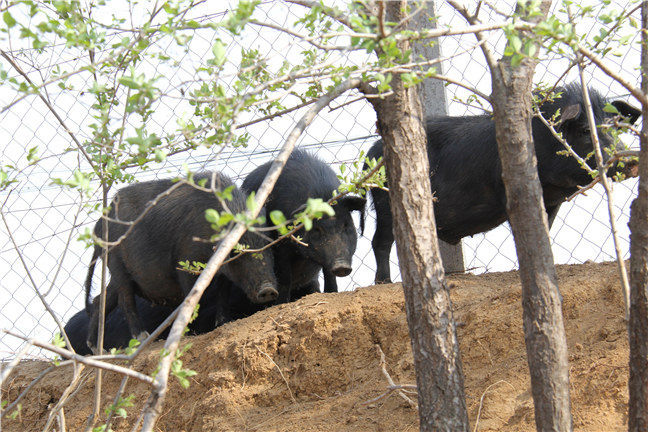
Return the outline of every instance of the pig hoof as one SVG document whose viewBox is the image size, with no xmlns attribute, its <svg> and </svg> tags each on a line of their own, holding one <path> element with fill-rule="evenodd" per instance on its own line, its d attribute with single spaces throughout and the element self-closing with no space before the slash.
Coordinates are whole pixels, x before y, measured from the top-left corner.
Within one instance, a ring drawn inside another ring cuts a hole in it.
<svg viewBox="0 0 648 432">
<path fill-rule="evenodd" d="M 89 341 L 85 341 L 87 346 L 90 350 L 93 356 L 94 355 L 99 355 L 102 353 L 99 353 L 97 348 L 94 344 Z"/>
<path fill-rule="evenodd" d="M 263 288 L 258 292 L 257 296 L 257 300 L 261 303 L 266 303 L 275 300 L 278 296 L 278 291 L 275 289 L 271 287 L 265 287 L 267 288 Z"/>
<path fill-rule="evenodd" d="M 148 332 L 147 331 L 143 331 L 139 333 L 136 338 L 139 342 L 143 342 L 144 341 L 150 336 Z"/>
</svg>

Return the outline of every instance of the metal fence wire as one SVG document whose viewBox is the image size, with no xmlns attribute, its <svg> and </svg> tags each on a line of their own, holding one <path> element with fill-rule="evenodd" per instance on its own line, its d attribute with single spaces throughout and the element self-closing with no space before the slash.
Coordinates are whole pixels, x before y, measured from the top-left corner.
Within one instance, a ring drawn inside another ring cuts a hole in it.
<svg viewBox="0 0 648 432">
<path fill-rule="evenodd" d="M 35 96 L 23 98 L 0 114 L 0 162 L 24 169 L 16 186 L 0 193 L 3 216 L 8 227 L 0 224 L 0 328 L 10 329 L 31 338 L 50 340 L 58 328 L 33 290 L 37 288 L 63 322 L 83 307 L 83 283 L 92 252 L 75 238 L 98 219 L 99 213 L 82 206 L 78 193 L 52 183 L 52 178 L 68 179 L 74 169 L 88 170 L 84 160 L 75 152 L 67 151 L 71 144 L 67 129 L 82 142 L 90 138 L 92 96 L 79 90 L 63 90 L 48 86 L 45 98 L 64 122 L 60 123 L 42 101 Z M 297 58 L 301 47 L 290 36 L 265 27 L 251 26 L 235 39 L 219 30 L 203 29 L 191 31 L 192 39 L 182 48 L 171 37 L 156 39 L 152 48 L 178 61 L 176 68 L 146 60 L 137 66 L 137 73 L 161 75 L 156 84 L 162 95 L 154 104 L 147 130 L 162 136 L 192 109 L 185 98 L 179 97 L 188 84 L 202 79 L 196 68 L 209 56 L 215 37 L 221 38 L 228 46 L 228 60 L 233 66 L 240 60 L 242 48 L 256 47 L 272 63 Z M 229 175 L 239 184 L 247 173 L 272 158 L 303 111 L 298 110 L 285 116 L 246 127 L 250 142 L 246 148 L 203 148 L 169 157 L 165 162 L 132 173 L 138 181 L 182 175 L 185 164 L 192 171 L 215 169 Z M 354 92 L 336 101 L 317 118 L 301 137 L 299 145 L 335 166 L 352 162 L 377 139 L 374 110 Z M 563 205 L 551 231 L 555 261 L 561 264 L 613 260 L 614 252 L 604 196 L 601 187 L 596 187 L 583 196 Z M 514 270 L 517 265 L 514 244 L 508 223 L 494 230 L 463 240 L 465 267 L 475 273 Z M 88 63 L 87 53 L 66 48 L 64 41 L 56 41 L 53 47 L 41 52 L 14 44 L 7 53 L 36 82 L 45 82 L 60 70 L 75 70 Z M 475 45 L 473 35 L 442 38 L 443 73 L 457 80 L 464 80 L 485 93 L 490 93 L 490 77 L 479 49 L 466 49 Z M 340 289 L 349 290 L 373 284 L 375 263 L 370 244 L 374 223 L 374 214 L 370 210 L 365 237 L 359 238 L 352 275 L 339 280 Z M 255 14 L 256 20 L 303 31 L 295 22 L 305 13 L 303 7 L 267 0 L 259 5 Z M 636 180 L 629 180 L 615 186 L 615 204 L 623 251 L 628 256 L 629 242 L 628 219 L 630 203 L 635 194 Z M 637 82 L 639 31 L 618 57 L 607 57 L 628 81 Z M 455 86 L 447 86 L 447 102 L 450 115 L 478 114 L 481 109 L 465 104 L 468 92 Z M 555 82 L 566 69 L 566 60 L 548 58 L 540 62 L 536 72 L 535 82 Z M 606 96 L 622 96 L 626 93 L 619 85 L 600 73 L 590 70 L 590 84 Z M 221 22 L 227 13 L 227 2 L 213 0 L 205 3 L 204 14 L 194 18 L 200 22 Z M 437 2 L 438 26 L 465 26 L 463 19 L 443 2 Z M 12 357 L 21 343 L 4 335 L 0 337 L 0 358 Z M 22 96 L 7 86 L 0 93 L 0 106 L 5 107 Z M 80 73 L 69 79 L 75 89 L 82 89 L 90 83 L 91 73 Z M 39 163 L 28 167 L 25 156 L 32 147 L 38 147 Z M 400 280 L 395 251 L 392 251 L 392 276 Z M 493 36 L 490 41 L 500 53 L 504 41 Z M 15 76 L 17 72 L 3 59 L 2 68 Z M 100 203 L 100 189 L 96 183 L 97 191 L 89 202 Z M 117 40 L 125 36 L 116 31 L 106 36 Z M 573 71 L 565 77 L 566 83 L 577 78 Z M 495 10 L 491 12 L 493 22 L 502 19 Z M 350 57 L 342 61 L 350 64 L 361 60 Z M 39 350 L 33 349 L 32 356 L 44 355 Z M 258 118 L 262 114 L 251 112 L 249 118 Z M 97 271 L 93 287 L 99 286 Z"/>
</svg>

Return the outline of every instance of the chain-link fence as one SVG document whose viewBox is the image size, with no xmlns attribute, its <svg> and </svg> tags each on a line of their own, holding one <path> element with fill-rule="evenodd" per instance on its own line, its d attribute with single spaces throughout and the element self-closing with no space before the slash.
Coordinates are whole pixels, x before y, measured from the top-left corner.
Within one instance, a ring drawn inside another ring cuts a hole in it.
<svg viewBox="0 0 648 432">
<path fill-rule="evenodd" d="M 43 100 L 35 96 L 25 97 L 7 88 L 0 95 L 1 107 L 11 106 L 0 113 L 1 160 L 22 170 L 15 187 L 0 193 L 0 200 L 6 225 L 0 229 L 0 328 L 8 328 L 30 337 L 49 340 L 58 329 L 34 290 L 38 289 L 52 309 L 64 321 L 83 307 L 83 283 L 91 254 L 76 238 L 87 227 L 92 227 L 100 214 L 83 205 L 100 203 L 100 191 L 87 201 L 74 192 L 52 183 L 51 178 L 68 178 L 75 169 L 88 169 L 78 152 L 70 151 L 72 134 L 83 143 L 90 138 L 92 96 L 79 91 L 48 87 Z M 236 39 L 214 29 L 191 30 L 192 39 L 183 47 L 170 38 L 155 39 L 156 49 L 178 62 L 174 68 L 147 60 L 138 66 L 138 73 L 159 73 L 162 77 L 156 83 L 162 95 L 155 103 L 147 128 L 161 136 L 193 109 L 184 96 L 185 89 L 202 78 L 196 69 L 209 55 L 215 38 L 220 36 L 228 45 L 227 60 L 237 65 L 242 47 L 256 47 L 271 63 L 296 58 L 301 47 L 288 35 L 266 27 L 252 26 Z M 222 171 L 240 183 L 246 174 L 271 158 L 303 111 L 298 110 L 283 117 L 253 124 L 243 129 L 250 137 L 246 148 L 202 148 L 168 157 L 166 161 L 147 170 L 131 170 L 138 181 L 183 175 L 185 165 L 192 171 L 211 169 Z M 373 109 L 354 92 L 334 101 L 304 133 L 298 144 L 335 166 L 353 161 L 377 139 Z M 551 232 L 555 262 L 562 263 L 612 260 L 614 253 L 603 190 L 598 187 L 562 206 Z M 517 264 L 514 245 L 508 224 L 492 231 L 464 239 L 465 267 L 471 272 L 503 271 L 515 269 Z M 67 49 L 63 41 L 42 52 L 28 47 L 10 46 L 8 53 L 18 66 L 36 82 L 46 82 L 63 70 L 76 70 L 88 63 L 88 53 Z M 485 93 L 490 92 L 490 77 L 480 52 L 475 47 L 474 35 L 465 35 L 441 39 L 444 74 L 458 80 L 464 80 Z M 369 239 L 373 234 L 373 214 L 370 209 L 365 237 L 360 237 L 351 275 L 338 281 L 341 289 L 349 290 L 373 284 L 375 264 Z M 269 1 L 259 5 L 255 18 L 260 21 L 298 30 L 294 23 L 305 11 L 299 6 Z M 629 244 L 627 222 L 636 182 L 630 180 L 616 186 L 616 208 L 623 250 L 627 254 Z M 447 86 L 448 108 L 451 115 L 479 114 L 480 108 L 465 103 L 469 92 L 455 86 Z M 637 82 L 638 46 L 635 40 L 628 44 L 617 58 L 619 71 L 630 81 Z M 537 69 L 536 82 L 555 82 L 566 69 L 566 62 L 560 58 L 541 61 Z M 590 84 L 607 96 L 624 95 L 623 88 L 596 71 L 590 78 Z M 212 1 L 205 4 L 205 13 L 194 18 L 200 22 L 220 22 L 227 12 L 222 2 Z M 441 4 L 438 8 L 439 26 L 464 26 L 464 20 L 448 6 Z M 0 358 L 11 357 L 19 343 L 3 335 L 0 340 Z M 79 73 L 70 78 L 71 87 L 82 88 L 92 79 L 91 73 Z M 26 156 L 32 147 L 38 147 L 39 164 L 27 166 Z M 392 275 L 399 280 L 396 255 L 392 252 Z M 14 76 L 19 73 L 3 60 L 2 68 Z M 121 39 L 125 35 L 115 30 L 108 38 Z M 567 82 L 576 78 L 573 70 L 563 79 Z M 491 10 L 492 20 L 502 20 L 497 11 Z M 504 41 L 491 41 L 500 52 Z M 350 57 L 342 60 L 348 64 L 362 60 Z M 250 112 L 249 119 L 261 117 L 260 113 Z"/>
</svg>

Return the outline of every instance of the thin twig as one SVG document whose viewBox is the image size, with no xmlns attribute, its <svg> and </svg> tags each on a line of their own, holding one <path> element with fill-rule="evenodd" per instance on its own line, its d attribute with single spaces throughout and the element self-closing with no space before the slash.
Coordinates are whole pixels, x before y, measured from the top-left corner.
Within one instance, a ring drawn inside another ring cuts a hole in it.
<svg viewBox="0 0 648 432">
<path fill-rule="evenodd" d="M 405 394 L 401 389 L 399 385 L 395 384 L 389 373 L 387 372 L 385 355 L 379 344 L 375 344 L 376 349 L 380 356 L 380 366 L 383 374 L 387 380 L 390 386 L 390 388 L 394 387 L 394 390 L 398 391 L 398 394 L 412 407 L 418 409 L 418 405 Z"/>
<path fill-rule="evenodd" d="M 74 142 L 79 150 L 84 156 L 89 164 L 95 169 L 95 164 L 90 155 L 86 151 L 82 144 L 78 140 L 75 135 L 67 126 L 65 122 L 47 99 L 43 95 L 41 92 L 37 92 L 39 97 L 47 107 Z M 33 83 L 29 77 L 20 67 L 4 50 L 0 49 L 0 55 L 7 60 L 10 64 L 33 88 L 37 88 Z"/>
<path fill-rule="evenodd" d="M 598 175 L 606 193 L 610 225 L 614 243 L 618 267 L 622 284 L 625 307 L 625 318 L 628 322 L 630 314 L 630 290 L 629 281 L 618 236 L 618 232 L 616 226 L 616 218 L 613 203 L 613 193 L 604 166 L 603 158 L 594 116 L 588 90 L 586 84 L 584 72 L 583 55 L 578 53 L 578 67 L 582 90 L 583 98 L 590 130 L 590 136 L 593 144 L 598 170 Z M 640 99 L 643 105 L 648 104 L 648 100 L 642 92 L 643 99 Z M 571 9 L 568 4 L 567 11 L 571 18 Z"/>
<path fill-rule="evenodd" d="M 108 253 L 113 248 L 119 244 L 131 233 L 134 228 L 155 205 L 163 198 L 171 194 L 176 189 L 185 183 L 183 182 L 179 182 L 174 184 L 163 192 L 159 194 L 152 200 L 148 202 L 144 209 L 134 221 L 123 221 L 122 223 L 129 226 L 125 233 L 121 235 L 118 239 L 112 242 L 97 238 L 93 235 L 93 239 L 100 247 L 105 245 L 108 249 Z"/>
<path fill-rule="evenodd" d="M 617 162 L 628 158 L 635 157 L 639 157 L 639 151 L 625 150 L 617 152 L 613 155 L 610 158 L 604 166 L 603 169 L 605 172 Z M 586 196 L 585 192 L 591 189 L 600 182 L 600 176 L 596 176 L 587 186 L 578 186 L 578 190 L 564 200 L 568 202 L 572 200 L 577 196 L 582 194 Z M 635 175 L 630 176 L 635 178 Z"/>
<path fill-rule="evenodd" d="M 122 395 L 125 389 L 126 385 L 128 381 L 128 376 L 124 376 L 114 399 L 113 406 L 117 406 Z M 115 410 L 110 410 L 104 426 L 104 431 L 111 431 L 110 426 L 114 416 Z"/>
<path fill-rule="evenodd" d="M 291 399 L 294 403 L 298 403 L 294 397 L 290 387 L 288 381 L 281 370 L 281 369 L 268 354 L 263 351 L 257 346 L 254 347 L 262 354 L 269 359 L 279 372 L 287 387 Z"/>
<path fill-rule="evenodd" d="M 613 70 L 606 64 L 595 54 L 583 46 L 578 45 L 577 48 L 579 54 L 586 57 L 601 70 L 624 87 L 643 105 L 648 105 L 648 95 L 644 94 L 639 87 L 632 84 L 618 73 Z"/>
<path fill-rule="evenodd" d="M 497 63 L 492 52 L 486 43 L 486 39 L 482 33 L 482 30 L 474 30 L 467 33 L 474 33 L 476 38 L 480 44 L 481 49 L 490 70 L 495 71 L 497 67 Z M 466 21 L 474 27 L 479 21 L 476 15 L 469 13 L 466 7 L 453 0 L 446 1 L 458 12 L 463 16 Z"/>
<path fill-rule="evenodd" d="M 390 394 L 394 391 L 401 390 L 417 390 L 417 385 L 394 385 L 392 386 L 388 386 L 386 391 L 374 398 L 370 400 L 361 403 L 361 405 L 368 405 L 376 402 L 384 398 Z"/>
<path fill-rule="evenodd" d="M 22 252 L 19 248 L 11 230 L 5 217 L 2 207 L 0 205 L 0 217 L 4 224 L 10 239 L 28 277 L 37 296 L 47 311 L 54 320 L 58 327 L 61 333 L 65 339 L 68 346 L 71 346 L 70 342 L 65 332 L 63 324 L 38 289 L 38 285 L 33 278 Z"/>
<path fill-rule="evenodd" d="M 515 389 L 511 384 L 504 380 L 500 380 L 488 386 L 482 394 L 480 400 L 480 402 L 473 432 L 477 432 L 481 414 L 482 409 L 485 396 L 488 391 L 493 387 L 501 383 L 505 383 L 508 384 L 515 392 Z"/>
<path fill-rule="evenodd" d="M 57 366 L 53 365 L 44 370 L 34 379 L 32 381 L 18 396 L 12 403 L 8 405 L 1 411 L 3 417 L 14 410 L 17 406 L 25 395 L 48 374 L 57 368 Z"/>
<path fill-rule="evenodd" d="M 81 377 L 81 372 L 83 371 L 83 367 L 75 368 L 75 369 L 71 383 L 65 389 L 56 405 L 49 412 L 48 418 L 44 427 L 43 428 L 43 432 L 47 432 L 50 428 L 55 419 L 59 416 L 56 416 L 63 407 L 67 401 L 70 396 L 78 385 L 80 381 Z"/>
<path fill-rule="evenodd" d="M 11 361 L 6 365 L 2 367 L 0 374 L 0 387 L 1 387 L 5 379 L 9 376 L 16 365 L 18 365 L 31 346 L 31 344 L 25 344 L 22 348 Z"/>
<path fill-rule="evenodd" d="M 92 367 L 99 368 L 129 376 L 149 384 L 153 384 L 153 378 L 130 369 L 96 360 L 91 357 L 86 357 L 73 353 L 66 349 L 60 348 L 50 344 L 30 339 L 6 329 L 2 329 L 3 332 L 10 335 L 26 341 L 35 346 L 45 349 L 61 356 Z"/>
<path fill-rule="evenodd" d="M 64 408 L 62 406 L 57 417 L 57 421 L 59 426 L 59 431 L 62 432 L 66 432 L 67 430 L 65 416 Z"/>
</svg>

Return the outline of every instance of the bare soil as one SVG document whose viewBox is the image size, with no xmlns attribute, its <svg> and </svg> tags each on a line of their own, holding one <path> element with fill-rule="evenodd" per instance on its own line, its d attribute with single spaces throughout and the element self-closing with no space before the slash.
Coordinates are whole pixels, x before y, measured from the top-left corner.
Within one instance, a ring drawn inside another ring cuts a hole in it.
<svg viewBox="0 0 648 432">
<path fill-rule="evenodd" d="M 377 401 L 369 402 L 386 391 L 388 383 L 381 370 L 379 348 L 385 353 L 387 371 L 396 383 L 415 384 L 415 377 L 400 284 L 359 288 L 354 292 L 310 295 L 294 303 L 274 307 L 201 336 L 186 338 L 193 345 L 182 357 L 185 366 L 198 372 L 184 390 L 174 377 L 158 426 L 160 431 L 414 431 L 418 429 L 417 410 L 395 392 Z M 466 379 L 467 404 L 473 428 L 477 420 L 479 431 L 531 431 L 535 428 L 522 328 L 519 278 L 516 272 L 449 277 Z M 620 285 L 614 262 L 558 267 L 569 346 L 574 424 L 578 431 L 625 431 L 627 416 L 628 344 Z M 14 420 L 2 419 L 5 431 L 42 431 L 49 409 L 56 404 L 73 377 L 70 367 L 55 370 L 33 388 L 23 401 L 20 415 Z M 94 374 L 85 369 L 81 384 L 64 408 L 68 430 L 82 430 L 92 409 Z M 23 363 L 2 388 L 2 399 L 12 401 L 49 363 L 32 361 Z M 130 380 L 125 394 L 134 394 L 135 406 L 127 409 L 129 416 L 114 423 L 114 430 L 130 430 L 147 396 L 146 385 Z M 136 369 L 149 374 L 155 369 L 162 343 L 158 342 L 136 362 Z M 104 406 L 112 401 L 122 378 L 110 373 L 104 375 Z"/>
</svg>

